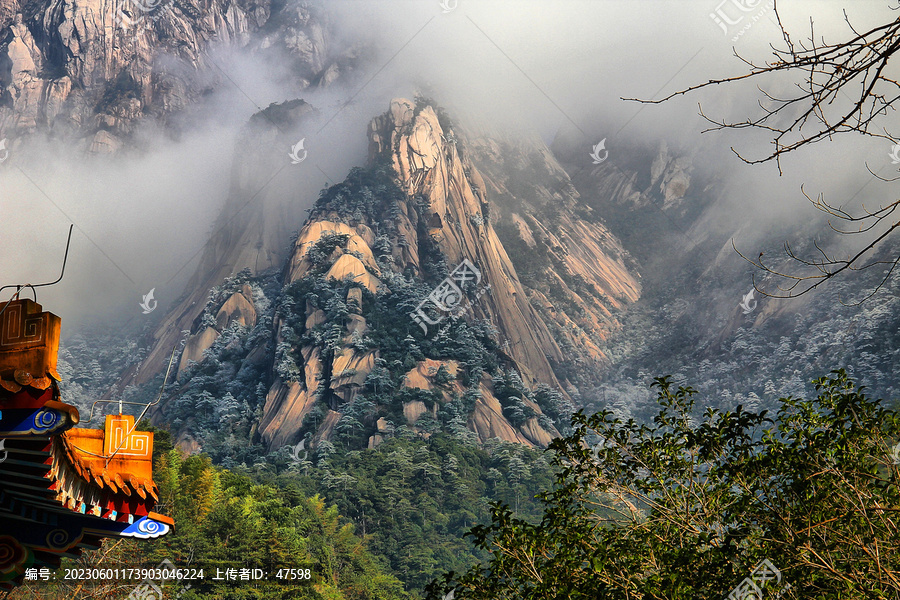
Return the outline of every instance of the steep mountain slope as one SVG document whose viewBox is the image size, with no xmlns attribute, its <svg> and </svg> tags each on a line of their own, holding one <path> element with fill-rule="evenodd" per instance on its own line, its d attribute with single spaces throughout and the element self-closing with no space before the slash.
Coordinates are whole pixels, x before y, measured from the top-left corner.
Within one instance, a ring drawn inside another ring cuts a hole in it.
<svg viewBox="0 0 900 600">
<path fill-rule="evenodd" d="M 508 251 L 532 303 L 538 311 L 567 357 L 562 364 L 554 363 L 554 370 L 564 372 L 567 379 L 583 390 L 599 380 L 609 359 L 598 346 L 615 331 L 619 313 L 641 296 L 641 285 L 636 262 L 624 250 L 620 241 L 610 230 L 601 215 L 584 202 L 569 177 L 536 134 L 526 138 L 501 135 L 495 132 L 477 136 L 468 146 L 471 160 L 483 174 L 491 198 L 492 218 L 501 241 Z"/>
<path fill-rule="evenodd" d="M 182 331 L 196 329 L 200 315 L 206 309 L 210 290 L 219 285 L 229 276 L 247 269 L 254 277 L 271 269 L 280 269 L 288 256 L 290 234 L 299 228 L 307 199 L 297 197 L 290 187 L 290 180 L 285 186 L 272 188 L 273 166 L 287 163 L 283 149 L 289 147 L 289 142 L 274 124 L 288 131 L 302 123 L 315 109 L 308 103 L 298 100 L 270 107 L 253 117 L 236 140 L 229 195 L 212 227 L 213 232 L 202 252 L 199 263 L 185 286 L 185 291 L 144 341 L 149 354 L 141 361 L 122 372 L 120 389 L 134 385 L 144 385 L 165 369 L 173 348 L 183 339 Z M 209 345 L 197 346 L 196 342 L 188 348 L 186 356 L 196 360 Z"/>
<path fill-rule="evenodd" d="M 553 154 L 570 174 L 585 203 L 603 215 L 631 255 L 639 260 L 644 284 L 643 296 L 621 316 L 622 330 L 600 345 L 611 361 L 588 406 L 592 409 L 610 408 L 622 417 L 649 418 L 656 412 L 655 394 L 648 387 L 653 377 L 672 374 L 678 383 L 688 383 L 727 411 L 739 404 L 756 409 L 775 408 L 779 397 L 816 395 L 812 380 L 842 366 L 875 396 L 895 400 L 900 390 L 900 366 L 897 335 L 900 309 L 896 277 L 861 306 L 855 303 L 870 294 L 888 272 L 888 267 L 870 269 L 830 283 L 816 292 L 793 300 L 767 298 L 757 293 L 745 311 L 739 304 L 752 287 L 753 276 L 762 289 L 774 289 L 777 282 L 766 278 L 734 252 L 731 240 L 752 256 L 762 251 L 771 265 L 785 272 L 797 272 L 798 265 L 785 258 L 782 245 L 787 239 L 798 256 L 815 256 L 816 244 L 840 255 L 842 238 L 834 233 L 810 205 L 805 222 L 782 222 L 766 228 L 728 212 L 727 184 L 699 174 L 689 156 L 670 151 L 663 142 L 658 148 L 621 148 L 600 166 L 589 165 L 583 143 L 561 136 L 553 143 Z M 890 261 L 898 252 L 898 243 L 889 241 L 879 251 L 879 260 Z"/>
<path fill-rule="evenodd" d="M 346 443 L 374 446 L 400 427 L 425 436 L 441 426 L 474 432 L 481 440 L 497 437 L 530 445 L 547 445 L 584 385 L 597 383 L 605 358 L 595 342 L 617 327 L 615 312 L 639 297 L 641 284 L 626 265 L 627 255 L 598 218 L 580 219 L 577 193 L 539 139 L 504 141 L 505 152 L 486 135 L 471 143 L 432 102 L 420 97 L 416 102 L 399 99 L 369 125 L 370 165 L 322 192 L 280 275 L 257 267 L 215 289 L 205 307 L 186 302 L 163 322 L 164 329 L 193 315 L 191 334 L 179 362 L 180 393 L 155 419 L 182 423 L 197 422 L 198 416 L 175 414 L 197 387 L 193 377 L 219 367 L 226 347 L 240 352 L 226 359 L 234 373 L 252 369 L 271 381 L 263 401 L 256 386 L 232 397 L 260 415 L 251 429 L 270 450 L 312 436 L 314 444 L 340 436 Z M 245 239 L 218 237 L 215 255 L 237 257 L 246 251 Z M 206 263 L 195 277 L 193 297 L 203 298 L 204 283 L 222 275 Z M 192 447 L 204 427 L 185 426 L 181 443 Z M 541 167 L 524 178 L 515 171 L 522 160 Z M 517 261 L 531 270 L 523 283 L 517 272 Z M 513 245 L 519 258 L 511 259 L 505 245 Z M 166 352 L 159 341 L 149 356 Z M 248 264 L 232 262 L 232 272 Z"/>
</svg>

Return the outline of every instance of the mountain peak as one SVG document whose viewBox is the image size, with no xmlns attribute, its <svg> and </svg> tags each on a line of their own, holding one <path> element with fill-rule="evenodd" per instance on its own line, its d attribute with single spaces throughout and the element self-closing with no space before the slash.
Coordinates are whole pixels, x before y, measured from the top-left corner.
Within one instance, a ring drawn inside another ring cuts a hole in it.
<svg viewBox="0 0 900 600">
<path fill-rule="evenodd" d="M 189 391 L 208 387 L 211 372 L 256 382 L 248 406 L 255 416 L 251 436 L 271 450 L 308 438 L 311 448 L 336 439 L 350 447 L 372 447 L 389 435 L 430 435 L 441 428 L 482 441 L 495 437 L 527 445 L 545 446 L 564 427 L 579 389 L 596 384 L 606 360 L 598 344 L 617 325 L 615 311 L 639 296 L 639 282 L 624 265 L 622 248 L 597 217 L 584 210 L 566 175 L 539 138 L 497 141 L 485 135 L 473 139 L 432 100 L 398 98 L 368 124 L 369 164 L 352 169 L 343 182 L 325 188 L 293 241 L 281 271 L 249 269 L 220 283 L 230 261 L 240 257 L 253 224 L 215 240 L 216 261 L 204 261 L 192 280 L 191 295 L 163 320 L 156 346 L 169 339 L 176 323 L 190 324 L 190 334 L 178 366 L 181 398 L 157 412 L 153 419 L 175 424 L 179 440 L 197 450 L 195 440 L 209 439 L 204 411 L 187 409 L 216 395 Z M 162 351 L 154 347 L 147 361 Z"/>
<path fill-rule="evenodd" d="M 285 272 L 285 285 L 307 289 L 326 281 L 347 286 L 332 302 L 366 309 L 350 309 L 338 325 L 327 317 L 335 312 L 305 297 L 305 308 L 294 325 L 281 318 L 276 323 L 278 342 L 305 337 L 317 328 L 335 328 L 343 340 L 329 352 L 314 344 L 295 349 L 295 367 L 304 374 L 295 381 L 277 379 L 268 393 L 259 432 L 270 447 L 296 441 L 305 420 L 322 398 L 329 404 L 325 422 L 338 420 L 364 389 L 382 357 L 382 347 L 368 348 L 362 341 L 372 329 L 369 317 L 388 296 L 402 294 L 416 281 L 432 282 L 433 291 L 407 308 L 392 325 L 395 331 L 406 331 L 407 359 L 419 357 L 402 375 L 401 389 L 433 390 L 426 373 L 448 364 L 458 370 L 460 361 L 450 361 L 441 339 L 455 320 L 489 323 L 496 362 L 515 372 L 525 390 L 542 386 L 559 391 L 564 401 L 573 382 L 559 380 L 554 366 L 567 360 L 546 322 L 531 302 L 535 292 L 525 288 L 492 224 L 487 184 L 474 163 L 466 155 L 466 139 L 456 130 L 442 109 L 425 100 L 392 99 L 388 111 L 372 120 L 368 129 L 370 154 L 368 171 L 352 170 L 346 181 L 325 191 L 297 238 Z M 495 436 L 520 443 L 545 445 L 556 431 L 551 423 L 537 421 L 542 409 L 523 394 L 517 399 L 531 416 L 511 425 L 507 408 L 497 399 L 493 381 L 485 372 L 464 386 L 453 383 L 454 394 L 444 391 L 430 409 L 420 400 L 403 401 L 403 419 L 413 428 L 420 417 L 457 397 L 474 394 L 465 425 L 484 441 Z M 537 245 L 530 227 L 521 216 L 516 219 L 523 236 Z M 421 333 L 436 355 L 427 355 L 419 348 Z M 462 307 L 450 321 L 442 311 L 449 306 Z M 374 443 L 386 433 L 376 428 L 369 442 Z M 470 287 L 453 285 L 453 280 L 470 282 Z M 608 316 L 600 313 L 592 318 L 598 323 Z M 548 232 L 537 231 L 542 240 Z M 455 277 L 464 270 L 469 276 Z M 590 276 L 590 268 L 580 270 Z"/>
</svg>

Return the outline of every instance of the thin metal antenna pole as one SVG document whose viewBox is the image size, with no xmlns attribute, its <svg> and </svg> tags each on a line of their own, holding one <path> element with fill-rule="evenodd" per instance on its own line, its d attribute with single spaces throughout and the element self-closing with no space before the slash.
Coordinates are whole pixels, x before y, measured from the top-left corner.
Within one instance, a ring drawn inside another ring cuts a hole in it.
<svg viewBox="0 0 900 600">
<path fill-rule="evenodd" d="M 106 464 L 108 467 L 110 461 L 125 443 L 150 406 L 157 404 L 161 400 L 170 372 L 175 353 L 178 346 L 177 342 L 173 349 L 164 379 L 157 400 L 147 404 L 139 416 L 135 419 L 134 423 L 115 449 L 106 459 Z"/>
<path fill-rule="evenodd" d="M 31 287 L 34 294 L 35 301 L 36 303 L 36 293 L 34 289 L 36 287 L 50 286 L 60 282 L 64 275 L 74 224 L 70 224 L 65 252 L 61 270 L 59 277 L 55 281 L 41 284 L 26 284 L 22 285 L 16 284 L 12 284 L 0 287 L 0 292 L 7 288 L 13 287 L 17 288 L 16 293 L 13 298 L 17 297 L 22 287 Z M 0 312 L 0 317 L 4 313 L 10 302 L 6 302 Z"/>
<path fill-rule="evenodd" d="M 72 232 L 74 225 L 70 225 L 64 257 L 60 274 L 58 278 L 54 281 L 40 284 L 26 284 L 18 287 L 41 287 L 54 285 L 62 280 L 67 262 L 67 258 L 70 246 Z M 17 284 L 12 284 L 0 287 L 0 291 L 10 287 L 17 287 Z"/>
</svg>

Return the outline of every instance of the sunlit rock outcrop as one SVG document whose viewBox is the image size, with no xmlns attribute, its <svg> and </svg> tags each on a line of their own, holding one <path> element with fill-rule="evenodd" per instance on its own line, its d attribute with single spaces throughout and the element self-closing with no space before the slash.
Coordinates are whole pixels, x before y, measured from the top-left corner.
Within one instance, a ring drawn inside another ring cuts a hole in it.
<svg viewBox="0 0 900 600">
<path fill-rule="evenodd" d="M 399 431 L 427 437 L 442 426 L 481 441 L 497 438 L 530 446 L 547 446 L 582 386 L 590 386 L 600 377 L 607 360 L 600 348 L 605 337 L 618 326 L 617 313 L 640 296 L 640 283 L 619 243 L 599 217 L 586 210 L 565 174 L 538 138 L 495 139 L 486 133 L 474 135 L 456 126 L 431 101 L 397 99 L 368 126 L 369 166 L 351 173 L 345 182 L 326 189 L 291 243 L 278 275 L 277 234 L 291 225 L 258 211 L 250 222 L 227 221 L 213 238 L 192 281 L 192 291 L 163 321 L 162 341 L 177 328 L 191 331 L 179 362 L 180 382 L 191 363 L 248 351 L 243 366 L 268 364 L 254 436 L 271 451 L 306 438 L 311 449 L 337 435 L 358 435 L 372 448 Z M 480 287 L 466 290 L 465 310 L 454 317 L 484 336 L 484 365 L 472 363 L 471 352 L 455 350 L 469 362 L 446 358 L 453 340 L 434 341 L 446 333 L 420 329 L 410 312 L 446 272 L 467 264 Z M 277 279 L 281 292 L 266 292 L 277 308 L 264 314 L 254 301 L 263 275 Z M 266 108 L 300 120 L 312 109 L 300 100 Z M 218 283 L 241 268 L 253 285 L 220 289 Z M 165 345 L 158 342 L 144 362 L 143 373 L 154 373 L 153 364 L 165 359 Z M 252 349 L 235 337 L 232 324 L 254 330 Z M 236 200 L 246 185 L 241 163 L 234 180 Z M 271 142 L 264 137 L 246 140 L 252 149 Z"/>
<path fill-rule="evenodd" d="M 497 197 L 509 193 L 510 179 L 502 167 L 503 157 L 491 156 L 490 142 L 481 138 L 464 152 L 465 137 L 442 120 L 434 106 L 396 98 L 386 113 L 374 119 L 369 126 L 370 162 L 387 160 L 404 195 L 390 210 L 392 214 L 391 271 L 424 276 L 423 244 L 432 244 L 452 266 L 466 259 L 478 268 L 483 284 L 490 283 L 490 292 L 473 303 L 468 318 L 489 320 L 495 328 L 502 359 L 518 372 L 527 386 L 546 385 L 563 392 L 576 383 L 560 377 L 559 366 L 575 358 L 562 352 L 560 342 L 577 349 L 579 361 L 592 361 L 599 369 L 605 358 L 595 342 L 616 326 L 615 312 L 639 297 L 640 283 L 623 261 L 624 250 L 600 220 L 585 221 L 564 210 L 557 224 L 545 224 L 538 214 L 540 206 L 522 203 L 518 212 L 506 215 L 524 245 L 551 249 L 558 261 L 544 279 L 571 304 L 566 308 L 554 306 L 545 288 L 522 285 L 512 260 L 494 228 L 490 211 Z M 358 283 L 346 294 L 350 312 L 361 310 L 364 289 L 371 293 L 391 293 L 378 285 L 383 275 L 372 251 L 377 238 L 372 224 L 358 218 L 349 220 L 323 207 L 315 211 L 298 235 L 285 271 L 285 283 L 298 282 L 318 268 L 326 279 Z M 378 359 L 378 350 L 363 352 L 352 347 L 352 336 L 366 331 L 366 311 L 344 319 L 344 345 L 330 364 L 301 364 L 306 380 L 327 381 L 335 399 L 328 404 L 336 414 L 356 396 Z M 495 437 L 528 445 L 545 446 L 558 432 L 539 423 L 541 408 L 524 398 L 519 400 L 531 413 L 518 428 L 509 422 L 488 378 L 475 385 L 477 397 L 467 425 L 482 441 Z M 282 400 L 291 384 L 277 380 L 268 395 L 260 434 L 271 447 L 295 439 L 279 425 L 298 422 L 297 416 L 286 416 L 293 408 Z M 460 365 L 427 358 L 405 374 L 403 387 L 428 391 L 437 389 L 432 380 L 441 365 L 455 378 Z M 402 404 L 403 421 L 416 431 L 423 415 L 436 415 L 437 406 L 415 399 Z M 553 177 L 566 178 L 544 147 L 533 142 L 521 152 L 539 152 Z M 578 196 L 571 188 L 562 199 L 542 189 L 547 201 L 574 211 Z M 440 387 L 442 405 L 468 392 L 456 381 Z M 306 329 L 324 324 L 323 310 L 307 306 Z M 369 445 L 377 445 L 387 432 L 379 430 L 369 438 Z M 476 163 L 487 165 L 488 175 L 482 173 Z"/>
</svg>

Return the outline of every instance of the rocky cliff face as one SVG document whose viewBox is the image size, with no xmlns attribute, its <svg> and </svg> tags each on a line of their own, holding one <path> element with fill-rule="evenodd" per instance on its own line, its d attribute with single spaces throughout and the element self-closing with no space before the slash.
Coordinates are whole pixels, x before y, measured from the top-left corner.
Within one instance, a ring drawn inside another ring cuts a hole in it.
<svg viewBox="0 0 900 600">
<path fill-rule="evenodd" d="M 312 106 L 300 99 L 267 108 L 265 112 L 276 112 L 278 115 L 255 116 L 237 139 L 229 195 L 212 227 L 213 232 L 199 259 L 199 264 L 185 286 L 186 292 L 173 306 L 145 341 L 149 348 L 147 358 L 122 373 L 120 387 L 145 384 L 165 369 L 173 348 L 183 340 L 183 331 L 191 331 L 193 335 L 188 341 L 192 360 L 199 358 L 225 328 L 211 323 L 202 343 L 198 345 L 194 338 L 198 333 L 199 316 L 207 307 L 210 290 L 219 285 L 228 277 L 245 270 L 254 276 L 271 269 L 281 269 L 287 256 L 286 248 L 292 232 L 298 228 L 304 212 L 299 207 L 309 200 L 297 198 L 295 202 L 285 201 L 280 189 L 274 189 L 267 182 L 275 165 L 287 162 L 284 150 L 290 144 L 271 123 L 276 122 L 289 129 L 300 123 L 315 110 Z"/>
<path fill-rule="evenodd" d="M 636 263 L 609 229 L 599 214 L 583 201 L 566 172 L 537 135 L 527 139 L 488 134 L 475 136 L 469 146 L 472 161 L 482 173 L 492 199 L 492 218 L 502 233 L 502 242 L 517 249 L 511 255 L 520 274 L 525 271 L 524 283 L 530 301 L 551 330 L 559 345 L 574 353 L 565 360 L 582 362 L 582 371 L 599 374 L 607 364 L 607 358 L 599 346 L 617 326 L 617 314 L 640 297 L 641 285 Z"/>
<path fill-rule="evenodd" d="M 284 275 L 285 286 L 306 280 L 317 268 L 327 280 L 353 282 L 345 297 L 350 313 L 341 328 L 342 344 L 329 360 L 315 343 L 299 349 L 298 363 L 304 374 L 292 382 L 277 378 L 267 396 L 259 432 L 271 448 L 297 440 L 305 419 L 320 398 L 331 398 L 328 421 L 339 422 L 341 408 L 354 401 L 380 357 L 379 348 L 361 349 L 352 340 L 366 334 L 368 326 L 362 293 L 387 295 L 395 292 L 399 275 L 416 280 L 432 276 L 434 255 L 439 255 L 448 271 L 467 261 L 477 270 L 483 290 L 488 283 L 490 291 L 471 301 L 466 319 L 490 322 L 500 361 L 517 372 L 528 389 L 542 384 L 558 390 L 578 391 L 569 362 L 599 369 L 605 359 L 593 340 L 616 326 L 613 312 L 639 296 L 638 278 L 623 264 L 621 247 L 600 221 L 583 221 L 570 212 L 578 202 L 570 184 L 561 195 L 544 189 L 531 202 L 519 201 L 518 212 L 503 211 L 496 201 L 509 193 L 510 174 L 489 139 L 470 144 L 467 138 L 440 117 L 435 107 L 423 101 L 393 100 L 388 112 L 370 122 L 370 163 L 386 163 L 401 192 L 390 208 L 390 226 L 361 217 L 349 219 L 325 205 L 314 212 L 298 237 Z M 557 431 L 540 421 L 541 407 L 521 396 L 532 416 L 514 426 L 506 416 L 491 379 L 486 375 L 468 386 L 478 393 L 466 423 L 482 440 L 495 437 L 528 444 L 545 445 Z M 518 243 L 534 250 L 538 245 L 555 260 L 526 287 L 521 279 L 491 220 L 506 219 Z M 435 388 L 433 378 L 442 366 L 454 376 L 459 363 L 426 356 L 404 375 L 402 386 L 429 391 Z M 544 147 L 532 140 L 520 144 L 540 154 L 553 181 L 542 181 L 547 187 L 567 178 Z M 326 310 L 307 301 L 304 328 L 310 330 L 326 322 Z M 420 400 L 403 404 L 403 414 L 410 427 L 428 410 Z M 547 203 L 556 203 L 562 216 L 556 224 L 546 225 L 536 213 Z M 457 381 L 431 409 L 467 392 Z M 285 321 L 276 321 L 278 344 L 291 337 L 282 331 Z M 327 239 L 327 264 L 314 254 Z M 379 428 L 369 441 L 373 445 L 386 433 Z M 554 305 L 549 288 L 568 305 Z M 482 176 L 476 161 L 492 172 L 490 177 Z"/>
<path fill-rule="evenodd" d="M 388 113 L 374 120 L 370 127 L 370 150 L 372 160 L 384 155 L 389 157 L 399 182 L 409 200 L 403 207 L 395 263 L 401 272 L 409 268 L 417 275 L 422 274 L 422 260 L 416 251 L 420 228 L 413 204 L 417 199 L 427 207 L 423 232 L 435 243 L 450 265 L 456 265 L 466 258 L 476 265 L 484 278 L 491 283 L 491 293 L 475 306 L 476 315 L 488 318 L 498 328 L 500 344 L 511 358 L 523 367 L 523 376 L 528 384 L 542 382 L 560 387 L 550 363 L 564 361 L 564 356 L 545 323 L 531 305 L 507 253 L 485 213 L 489 202 L 486 183 L 472 163 L 459 154 L 463 141 L 451 130 L 444 132 L 432 106 L 418 107 L 408 100 L 393 100 Z"/>
<path fill-rule="evenodd" d="M 20 138 L 36 132 L 83 140 L 84 148 L 94 152 L 117 151 L 142 119 L 149 118 L 171 125 L 171 117 L 225 81 L 209 54 L 213 47 L 242 48 L 261 55 L 277 52 L 293 61 L 288 66 L 299 87 L 332 82 L 352 58 L 330 56 L 326 19 L 305 4 L 273 2 L 269 0 L 174 0 L 167 2 L 88 0 L 51 0 L 43 2 L 0 1 L 0 137 Z"/>
<path fill-rule="evenodd" d="M 397 99 L 369 125 L 369 166 L 352 171 L 344 182 L 326 189 L 294 240 L 288 257 L 280 259 L 277 249 L 290 225 L 276 207 L 261 203 L 244 218 L 228 220 L 217 229 L 184 298 L 159 326 L 148 357 L 122 381 L 126 384 L 149 380 L 161 370 L 182 329 L 190 332 L 178 363 L 180 395 L 153 418 L 179 424 L 181 445 L 196 450 L 202 414 L 178 409 L 214 368 L 235 374 L 259 371 L 268 388 L 260 397 L 252 434 L 270 450 L 308 438 L 313 446 L 339 438 L 346 444 L 374 445 L 401 430 L 427 436 L 443 426 L 484 440 L 496 437 L 528 445 L 545 446 L 566 422 L 574 399 L 598 380 L 607 360 L 598 344 L 617 326 L 617 313 L 640 296 L 640 283 L 628 256 L 600 219 L 582 204 L 568 177 L 540 140 L 471 134 L 455 126 L 435 103 L 419 97 L 416 101 Z M 233 197 L 224 215 L 244 204 L 255 165 L 236 163 Z M 296 121 L 313 109 L 300 100 L 269 108 Z M 252 124 L 241 144 L 271 145 L 272 140 Z M 276 278 L 279 292 L 263 291 L 277 264 L 285 265 Z M 241 270 L 243 284 L 227 277 Z"/>
</svg>

